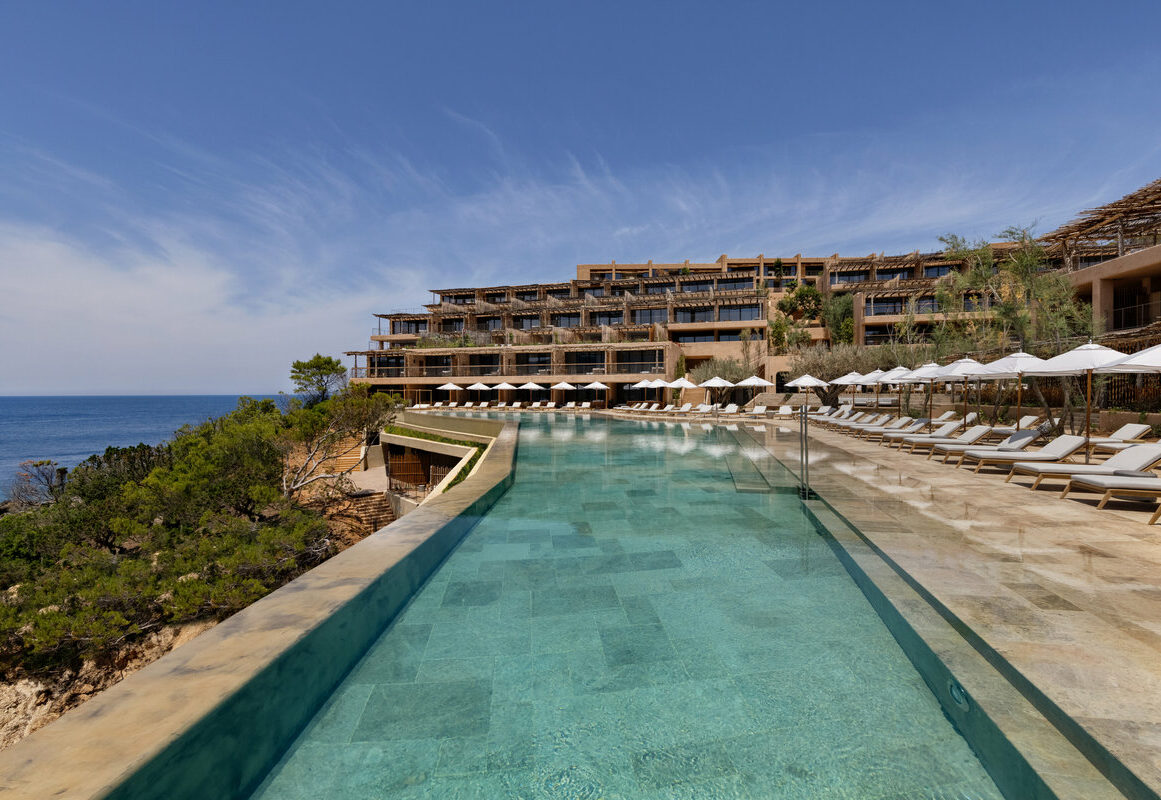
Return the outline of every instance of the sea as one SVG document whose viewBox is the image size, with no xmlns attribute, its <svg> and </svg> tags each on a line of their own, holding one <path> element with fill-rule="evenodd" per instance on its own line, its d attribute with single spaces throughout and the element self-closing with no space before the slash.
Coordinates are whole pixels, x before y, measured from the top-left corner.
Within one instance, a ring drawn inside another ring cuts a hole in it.
<svg viewBox="0 0 1161 800">
<path fill-rule="evenodd" d="M 0 499 L 6 496 L 21 461 L 48 459 L 70 469 L 92 454 L 103 452 L 107 446 L 131 446 L 139 443 L 156 444 L 171 439 L 175 431 L 187 424 L 194 424 L 231 412 L 237 405 L 238 395 L 184 395 L 180 396 L 71 396 L 29 397 L 0 396 Z M 254 397 L 278 399 L 278 395 L 263 395 Z"/>
</svg>

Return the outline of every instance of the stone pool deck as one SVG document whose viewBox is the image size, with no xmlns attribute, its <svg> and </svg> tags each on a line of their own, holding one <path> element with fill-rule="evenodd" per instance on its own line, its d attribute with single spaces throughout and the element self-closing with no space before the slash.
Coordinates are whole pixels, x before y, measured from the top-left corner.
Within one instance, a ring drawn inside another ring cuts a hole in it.
<svg viewBox="0 0 1161 800">
<path fill-rule="evenodd" d="M 1060 482 L 1032 491 L 1016 482 L 1004 484 L 1004 472 L 975 473 L 837 433 L 811 428 L 811 485 L 815 491 L 925 593 L 981 652 L 1127 797 L 1156 797 L 1161 791 L 1161 526 L 1147 526 L 1151 504 L 1112 501 L 1104 510 L 1095 510 L 1098 495 L 1080 494 L 1059 500 Z M 798 464 L 797 432 L 769 424 L 765 443 L 785 463 L 793 468 Z"/>
</svg>

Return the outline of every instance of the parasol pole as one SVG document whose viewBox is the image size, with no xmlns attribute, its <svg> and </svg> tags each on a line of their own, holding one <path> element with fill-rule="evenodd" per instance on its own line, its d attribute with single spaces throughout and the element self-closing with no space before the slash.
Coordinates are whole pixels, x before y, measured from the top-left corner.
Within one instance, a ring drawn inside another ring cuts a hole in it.
<svg viewBox="0 0 1161 800">
<path fill-rule="evenodd" d="M 1087 373 L 1086 407 L 1085 428 L 1085 463 L 1089 465 L 1091 456 L 1090 441 L 1090 432 L 1092 393 L 1093 370 L 1088 368 Z"/>
<path fill-rule="evenodd" d="M 1022 391 L 1023 373 L 1017 373 L 1017 409 L 1016 430 L 1020 431 L 1020 422 L 1022 415 Z"/>
</svg>

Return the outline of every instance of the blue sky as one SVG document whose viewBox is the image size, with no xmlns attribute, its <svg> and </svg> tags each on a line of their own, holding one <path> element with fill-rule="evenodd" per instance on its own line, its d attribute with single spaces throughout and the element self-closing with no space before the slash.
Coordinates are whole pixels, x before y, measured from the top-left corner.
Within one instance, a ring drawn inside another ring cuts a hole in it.
<svg viewBox="0 0 1161 800">
<path fill-rule="evenodd" d="M 943 232 L 984 238 L 1011 224 L 1033 224 L 1044 231 L 1161 175 L 1161 3 L 1080 2 L 551 3 L 11 3 L 0 12 L 0 394 L 265 392 L 286 388 L 289 361 L 366 346 L 374 312 L 417 307 L 430 288 L 567 279 L 578 262 L 713 259 L 719 255 L 867 253 L 935 249 Z"/>
</svg>

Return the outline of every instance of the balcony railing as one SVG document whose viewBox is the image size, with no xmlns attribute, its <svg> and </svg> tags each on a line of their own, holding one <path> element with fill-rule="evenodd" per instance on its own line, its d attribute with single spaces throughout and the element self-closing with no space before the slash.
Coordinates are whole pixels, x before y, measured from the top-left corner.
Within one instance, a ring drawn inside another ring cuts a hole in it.
<svg viewBox="0 0 1161 800">
<path fill-rule="evenodd" d="M 514 368 L 516 375 L 543 375 L 552 374 L 553 367 L 549 364 L 517 364 Z"/>
<path fill-rule="evenodd" d="M 1152 302 L 1114 309 L 1111 318 L 1107 321 L 1109 330 L 1122 330 L 1142 327 L 1156 321 L 1161 318 L 1161 305 Z"/>
<path fill-rule="evenodd" d="M 471 365 L 464 367 L 456 368 L 455 372 L 459 375 L 477 376 L 498 375 L 502 374 L 502 367 L 497 363 L 492 365 Z"/>
<path fill-rule="evenodd" d="M 569 374 L 582 374 L 586 375 L 597 374 L 607 374 L 606 366 L 603 364 L 586 364 L 566 363 L 563 367 L 563 372 Z"/>
<path fill-rule="evenodd" d="M 430 367 L 413 367 L 408 369 L 407 373 L 409 377 L 441 377 L 453 374 L 453 368 L 450 366 L 432 366 Z"/>
</svg>

